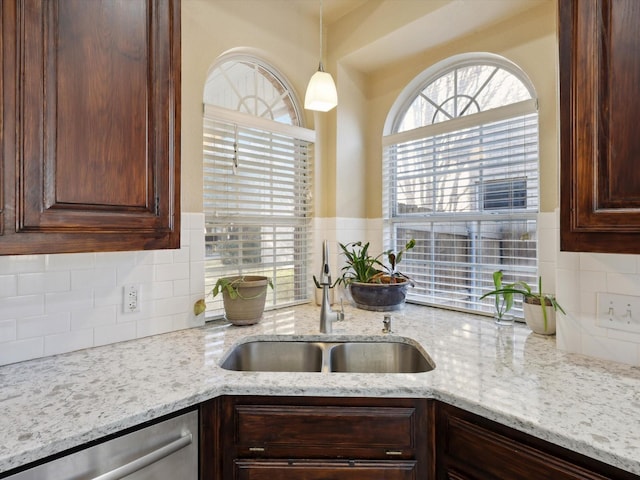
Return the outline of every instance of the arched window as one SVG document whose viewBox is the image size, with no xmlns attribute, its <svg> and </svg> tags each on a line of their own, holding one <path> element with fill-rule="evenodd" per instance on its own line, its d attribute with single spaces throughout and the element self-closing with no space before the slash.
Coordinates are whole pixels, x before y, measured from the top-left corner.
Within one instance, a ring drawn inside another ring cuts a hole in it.
<svg viewBox="0 0 640 480">
<path fill-rule="evenodd" d="M 267 308 L 306 301 L 308 297 L 311 231 L 311 194 L 314 132 L 301 127 L 298 103 L 289 85 L 275 69 L 259 59 L 245 56 L 228 56 L 216 63 L 210 70 L 204 89 L 203 148 L 204 207 L 205 221 L 205 285 L 209 293 L 219 277 L 238 275 L 262 275 L 272 278 L 274 290 L 268 290 Z M 208 314 L 219 315 L 223 313 L 222 300 L 208 298 Z"/>
<path fill-rule="evenodd" d="M 536 247 L 539 180 L 538 169 L 538 116 L 534 90 L 527 78 L 516 66 L 501 57 L 478 54 L 451 58 L 425 71 L 400 95 L 387 120 L 387 133 L 383 139 L 384 199 L 385 238 L 388 245 L 404 245 L 408 239 L 415 238 L 417 246 L 404 257 L 402 270 L 417 283 L 408 296 L 410 301 L 472 311 L 493 312 L 493 299 L 480 300 L 481 295 L 493 288 L 492 272 L 502 269 L 506 283 L 520 280 L 536 284 L 537 268 Z"/>
</svg>

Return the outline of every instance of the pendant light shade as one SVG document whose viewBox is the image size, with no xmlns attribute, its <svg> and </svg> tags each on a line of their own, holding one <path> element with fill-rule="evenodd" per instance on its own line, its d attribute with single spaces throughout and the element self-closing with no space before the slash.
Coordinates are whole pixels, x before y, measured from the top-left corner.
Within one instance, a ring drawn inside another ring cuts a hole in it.
<svg viewBox="0 0 640 480">
<path fill-rule="evenodd" d="M 331 75 L 324 71 L 321 64 L 318 71 L 310 78 L 305 97 L 304 109 L 326 112 L 337 106 L 337 93 L 335 84 Z"/>
<path fill-rule="evenodd" d="M 322 48 L 323 44 L 322 37 L 323 32 L 322 11 L 322 0 L 320 3 L 320 59 L 318 71 L 312 76 L 307 87 L 304 105 L 305 109 L 317 111 L 326 112 L 337 106 L 337 90 L 333 79 L 331 75 L 324 71 L 322 60 Z"/>
</svg>

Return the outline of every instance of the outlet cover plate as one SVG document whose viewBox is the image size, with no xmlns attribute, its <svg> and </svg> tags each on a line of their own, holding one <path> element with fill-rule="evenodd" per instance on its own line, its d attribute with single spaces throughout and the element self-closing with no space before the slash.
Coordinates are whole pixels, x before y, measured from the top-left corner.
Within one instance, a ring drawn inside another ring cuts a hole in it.
<svg viewBox="0 0 640 480">
<path fill-rule="evenodd" d="M 596 323 L 599 327 L 610 328 L 630 332 L 635 332 L 640 333 L 640 297 L 636 296 L 625 295 L 606 293 L 597 293 L 597 308 Z"/>
</svg>

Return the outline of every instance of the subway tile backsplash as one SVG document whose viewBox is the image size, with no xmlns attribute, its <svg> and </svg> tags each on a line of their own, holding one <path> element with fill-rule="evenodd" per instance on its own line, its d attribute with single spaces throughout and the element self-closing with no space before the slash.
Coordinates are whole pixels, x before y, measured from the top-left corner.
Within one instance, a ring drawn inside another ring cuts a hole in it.
<svg viewBox="0 0 640 480">
<path fill-rule="evenodd" d="M 194 317 L 192 309 L 193 303 L 204 295 L 204 216 L 200 213 L 182 213 L 181 249 L 149 251 L 14 256 L 0 256 L 0 365 L 192 327 L 202 325 L 203 319 Z M 123 313 L 123 285 L 132 283 L 140 285 L 141 312 Z"/>
<path fill-rule="evenodd" d="M 553 245 L 540 245 L 547 253 L 554 252 L 554 258 L 549 259 L 555 264 L 555 292 L 560 303 L 567 310 L 567 315 L 558 315 L 557 345 L 560 349 L 589 356 L 640 366 L 640 335 L 598 326 L 596 322 L 597 292 L 640 296 L 640 255 L 563 252 L 559 251 L 559 215 L 557 210 L 552 213 L 540 213 L 539 224 L 555 230 L 556 235 L 540 237 L 553 239 Z"/>
</svg>

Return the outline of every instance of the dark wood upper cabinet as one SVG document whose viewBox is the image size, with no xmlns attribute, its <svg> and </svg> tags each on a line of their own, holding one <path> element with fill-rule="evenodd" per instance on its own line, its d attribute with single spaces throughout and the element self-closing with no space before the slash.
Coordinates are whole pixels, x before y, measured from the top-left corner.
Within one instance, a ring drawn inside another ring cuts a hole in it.
<svg viewBox="0 0 640 480">
<path fill-rule="evenodd" d="M 2 4 L 2 79 L 3 111 L 0 214 L 3 218 L 0 254 L 18 254 L 179 248 L 180 199 L 180 0 L 4 0 Z"/>
<path fill-rule="evenodd" d="M 561 131 L 561 250 L 626 253 L 640 253 L 640 136 L 638 132 L 638 118 L 640 110 L 640 4 L 637 0 L 559 0 L 560 96 Z"/>
</svg>

